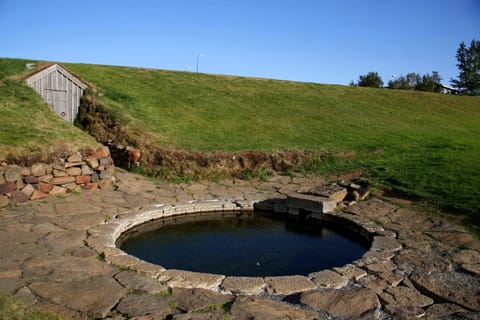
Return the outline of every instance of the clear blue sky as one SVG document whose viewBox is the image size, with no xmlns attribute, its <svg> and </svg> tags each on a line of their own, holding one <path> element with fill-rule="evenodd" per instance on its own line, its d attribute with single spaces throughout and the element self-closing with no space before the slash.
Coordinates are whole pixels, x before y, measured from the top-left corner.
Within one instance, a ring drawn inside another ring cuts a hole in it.
<svg viewBox="0 0 480 320">
<path fill-rule="evenodd" d="M 480 0 L 324 0 L 139 0 L 135 1 L 87 0 L 80 1 L 52 0 L 0 0 L 0 57 L 25 58 L 54 61 L 136 66 L 162 69 L 195 71 L 197 56 L 202 54 L 199 60 L 200 72 L 339 84 L 346 84 L 371 71 L 377 71 L 386 83 L 394 75 L 416 72 L 422 74 L 438 70 L 447 85 L 451 77 L 458 77 L 455 54 L 461 40 L 469 43 L 474 38 L 480 41 Z"/>
</svg>

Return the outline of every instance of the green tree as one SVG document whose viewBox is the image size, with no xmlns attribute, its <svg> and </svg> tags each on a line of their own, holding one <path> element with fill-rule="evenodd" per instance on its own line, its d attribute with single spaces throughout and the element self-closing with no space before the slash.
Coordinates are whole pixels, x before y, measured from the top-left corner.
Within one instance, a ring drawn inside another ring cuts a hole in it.
<svg viewBox="0 0 480 320">
<path fill-rule="evenodd" d="M 367 87 L 378 88 L 383 87 L 383 81 L 377 72 L 369 72 L 368 74 L 359 76 L 359 79 L 357 83 L 358 86 Z"/>
<path fill-rule="evenodd" d="M 415 88 L 420 81 L 421 81 L 421 76 L 417 73 L 411 72 L 404 76 L 402 75 L 399 77 L 389 81 L 388 84 L 388 88 L 394 89 L 407 90 L 415 90 Z"/>
<path fill-rule="evenodd" d="M 457 64 L 459 74 L 457 79 L 451 79 L 452 86 L 458 90 L 460 94 L 469 95 L 480 95 L 480 41 L 473 39 L 471 42 L 470 47 L 467 47 L 464 42 L 461 42 L 456 54 Z"/>
<path fill-rule="evenodd" d="M 434 92 L 440 93 L 442 89 L 441 82 L 442 79 L 437 71 L 432 71 L 432 75 L 428 74 L 422 76 L 421 81 L 418 82 L 415 88 L 415 90 L 421 91 L 425 91 Z"/>
</svg>

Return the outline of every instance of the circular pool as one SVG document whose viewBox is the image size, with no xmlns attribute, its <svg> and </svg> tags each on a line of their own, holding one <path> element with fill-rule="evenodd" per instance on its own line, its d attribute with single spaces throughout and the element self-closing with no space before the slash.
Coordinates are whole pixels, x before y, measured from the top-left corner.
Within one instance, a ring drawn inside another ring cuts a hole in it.
<svg viewBox="0 0 480 320">
<path fill-rule="evenodd" d="M 369 243 L 359 235 L 347 230 L 342 230 L 341 226 L 315 219 L 301 219 L 292 216 L 260 212 L 241 213 L 237 212 L 225 212 L 221 213 L 201 213 L 170 217 L 148 222 L 127 231 L 118 239 L 117 244 L 123 251 L 146 261 L 163 266 L 168 269 L 178 269 L 197 272 L 220 274 L 230 276 L 271 276 L 304 275 L 321 270 L 341 266 L 360 258 L 368 249 Z"/>
</svg>

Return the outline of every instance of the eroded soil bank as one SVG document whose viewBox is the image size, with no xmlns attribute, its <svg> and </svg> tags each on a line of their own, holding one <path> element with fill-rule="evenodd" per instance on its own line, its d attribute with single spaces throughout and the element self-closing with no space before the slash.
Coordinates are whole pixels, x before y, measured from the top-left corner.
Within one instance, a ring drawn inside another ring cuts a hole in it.
<svg viewBox="0 0 480 320">
<path fill-rule="evenodd" d="M 182 150 L 177 148 L 167 148 L 153 144 L 149 140 L 148 134 L 133 132 L 127 127 L 114 120 L 107 110 L 99 103 L 91 93 L 87 93 L 83 98 L 76 124 L 78 126 L 96 138 L 100 143 L 109 146 L 116 165 L 127 169 L 132 164 L 128 158 L 127 145 L 140 150 L 140 172 L 153 176 L 163 178 L 185 177 L 204 178 L 224 178 L 228 177 L 247 178 L 254 176 L 265 176 L 275 173 L 282 173 L 310 168 L 316 161 L 320 161 L 329 155 L 326 151 L 300 150 L 251 151 L 231 152 L 216 151 L 212 152 Z"/>
</svg>

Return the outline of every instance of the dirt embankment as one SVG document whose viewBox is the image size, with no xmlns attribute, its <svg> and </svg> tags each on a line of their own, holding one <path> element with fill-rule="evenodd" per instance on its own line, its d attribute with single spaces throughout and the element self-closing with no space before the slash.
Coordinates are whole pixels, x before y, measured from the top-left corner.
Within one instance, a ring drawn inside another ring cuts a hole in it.
<svg viewBox="0 0 480 320">
<path fill-rule="evenodd" d="M 128 159 L 127 146 L 139 149 L 141 153 L 139 171 L 157 177 L 165 178 L 192 177 L 198 178 L 229 177 L 249 178 L 255 176 L 286 172 L 309 167 L 316 161 L 329 155 L 324 152 L 304 150 L 279 150 L 271 152 L 255 151 L 230 152 L 216 151 L 212 152 L 192 151 L 179 149 L 167 148 L 153 144 L 144 137 L 130 131 L 128 126 L 123 126 L 112 118 L 108 112 L 95 98 L 92 93 L 87 93 L 82 100 L 76 125 L 86 131 L 93 136 L 101 143 L 109 146 L 116 165 L 126 168 L 132 164 Z"/>
</svg>

